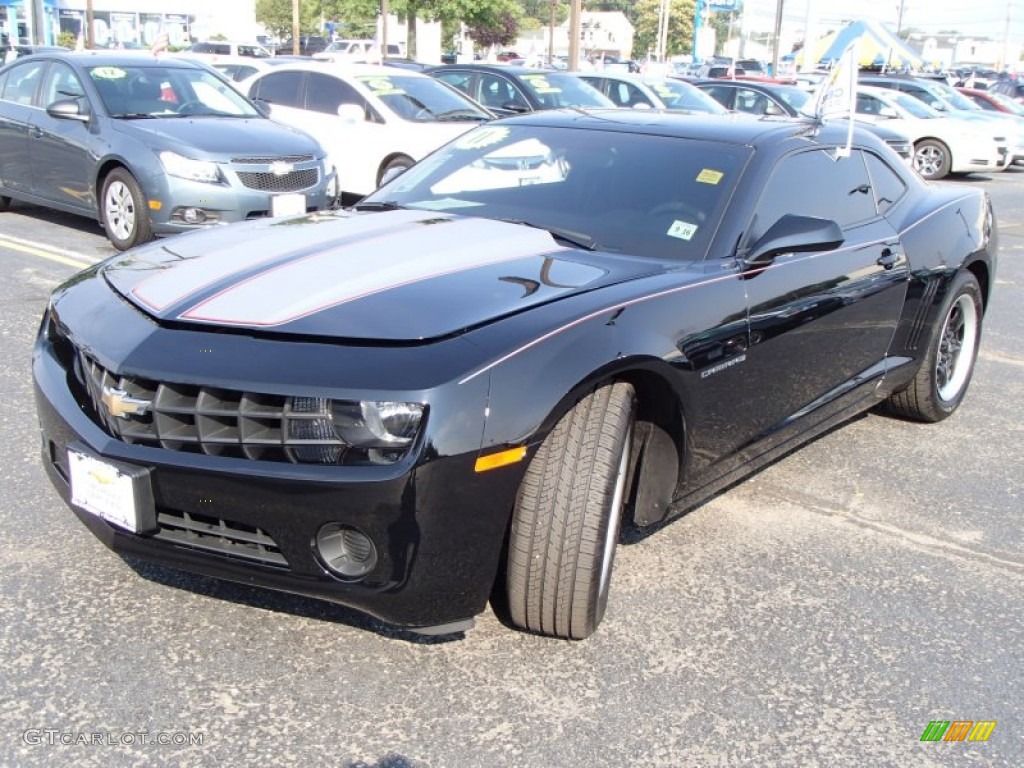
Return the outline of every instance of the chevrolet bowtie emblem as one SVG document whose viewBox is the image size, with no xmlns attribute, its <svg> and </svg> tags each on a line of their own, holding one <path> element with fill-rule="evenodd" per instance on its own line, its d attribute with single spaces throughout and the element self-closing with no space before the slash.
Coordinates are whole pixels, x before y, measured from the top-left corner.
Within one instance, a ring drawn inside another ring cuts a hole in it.
<svg viewBox="0 0 1024 768">
<path fill-rule="evenodd" d="M 294 166 L 289 163 L 281 161 L 275 161 L 270 164 L 269 168 L 271 173 L 275 176 L 283 176 L 293 171 Z"/>
<path fill-rule="evenodd" d="M 124 419 L 132 415 L 142 415 L 148 412 L 152 401 L 132 397 L 124 390 L 111 387 L 104 387 L 101 400 L 109 413 L 112 417 Z"/>
</svg>

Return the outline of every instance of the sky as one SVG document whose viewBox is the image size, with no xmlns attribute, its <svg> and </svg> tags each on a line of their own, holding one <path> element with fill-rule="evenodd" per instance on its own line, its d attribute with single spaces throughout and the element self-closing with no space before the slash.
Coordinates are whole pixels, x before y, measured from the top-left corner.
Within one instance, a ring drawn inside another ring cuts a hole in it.
<svg viewBox="0 0 1024 768">
<path fill-rule="evenodd" d="M 1009 29 L 1011 40 L 1024 41 L 1024 0 L 903 0 L 903 29 L 912 28 L 928 33 L 954 30 L 964 36 L 988 37 L 994 40 L 1003 40 L 1006 33 L 1008 10 L 1011 18 Z M 872 18 L 896 29 L 901 0 L 784 0 L 783 13 L 783 26 L 803 28 L 807 11 L 807 3 L 811 1 L 817 27 L 840 26 L 841 21 Z M 745 0 L 746 10 L 745 29 L 769 32 L 773 28 L 777 4 L 777 0 Z"/>
</svg>

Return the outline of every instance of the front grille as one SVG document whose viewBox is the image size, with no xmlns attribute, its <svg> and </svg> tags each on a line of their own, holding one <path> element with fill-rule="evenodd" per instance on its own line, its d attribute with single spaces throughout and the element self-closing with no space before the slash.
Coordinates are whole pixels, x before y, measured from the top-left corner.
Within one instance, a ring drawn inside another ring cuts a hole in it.
<svg viewBox="0 0 1024 768">
<path fill-rule="evenodd" d="M 319 179 L 319 172 L 317 168 L 295 170 L 285 174 L 279 175 L 268 172 L 236 172 L 243 185 L 247 188 L 270 192 L 294 192 L 315 186 Z"/>
<path fill-rule="evenodd" d="M 323 398 L 289 397 L 175 383 L 159 382 L 137 377 L 115 376 L 79 350 L 75 373 L 85 386 L 100 423 L 113 435 L 128 443 L 174 450 L 242 458 L 297 463 L 344 463 L 346 458 L 358 460 L 357 452 L 334 435 L 323 429 Z M 103 400 L 104 393 L 117 390 L 121 401 L 145 405 L 136 407 L 143 412 L 114 417 Z"/>
<path fill-rule="evenodd" d="M 291 164 L 311 162 L 315 159 L 313 155 L 308 155 L 283 156 L 269 157 L 250 157 L 232 158 L 231 162 L 235 164 L 269 165 L 276 162 L 293 163 Z"/>
<path fill-rule="evenodd" d="M 219 518 L 170 510 L 159 510 L 158 515 L 159 530 L 152 538 L 195 549 L 214 552 L 271 566 L 289 568 L 288 564 L 273 538 L 260 528 L 236 522 L 229 522 Z"/>
</svg>

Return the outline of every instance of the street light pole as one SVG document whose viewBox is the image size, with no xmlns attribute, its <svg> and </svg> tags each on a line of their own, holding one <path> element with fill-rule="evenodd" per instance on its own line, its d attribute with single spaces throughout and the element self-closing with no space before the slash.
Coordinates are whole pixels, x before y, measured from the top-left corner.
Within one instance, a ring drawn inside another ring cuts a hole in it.
<svg viewBox="0 0 1024 768">
<path fill-rule="evenodd" d="M 784 0 L 777 0 L 777 5 L 774 29 L 772 72 L 772 77 L 778 77 L 780 54 L 780 40 L 783 12 Z"/>
<path fill-rule="evenodd" d="M 570 12 L 569 41 L 569 54 L 568 71 L 578 71 L 579 67 L 580 41 L 581 24 L 582 0 L 572 0 Z"/>
<path fill-rule="evenodd" d="M 896 32 L 896 36 L 899 37 L 901 32 L 906 0 L 900 0 Z"/>
</svg>

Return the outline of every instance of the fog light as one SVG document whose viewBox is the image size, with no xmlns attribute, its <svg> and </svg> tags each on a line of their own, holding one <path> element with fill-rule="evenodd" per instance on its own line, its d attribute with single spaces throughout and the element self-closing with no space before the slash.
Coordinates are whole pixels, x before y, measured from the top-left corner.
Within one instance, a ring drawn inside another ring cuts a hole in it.
<svg viewBox="0 0 1024 768">
<path fill-rule="evenodd" d="M 331 572 L 348 579 L 360 578 L 370 572 L 377 563 L 376 549 L 369 538 L 353 527 L 329 522 L 317 532 L 316 543 L 317 551 L 323 563 Z"/>
<path fill-rule="evenodd" d="M 194 208 L 184 208 L 182 211 L 182 216 L 185 222 L 189 224 L 196 224 L 204 222 L 206 219 L 206 214 L 202 209 Z"/>
</svg>

